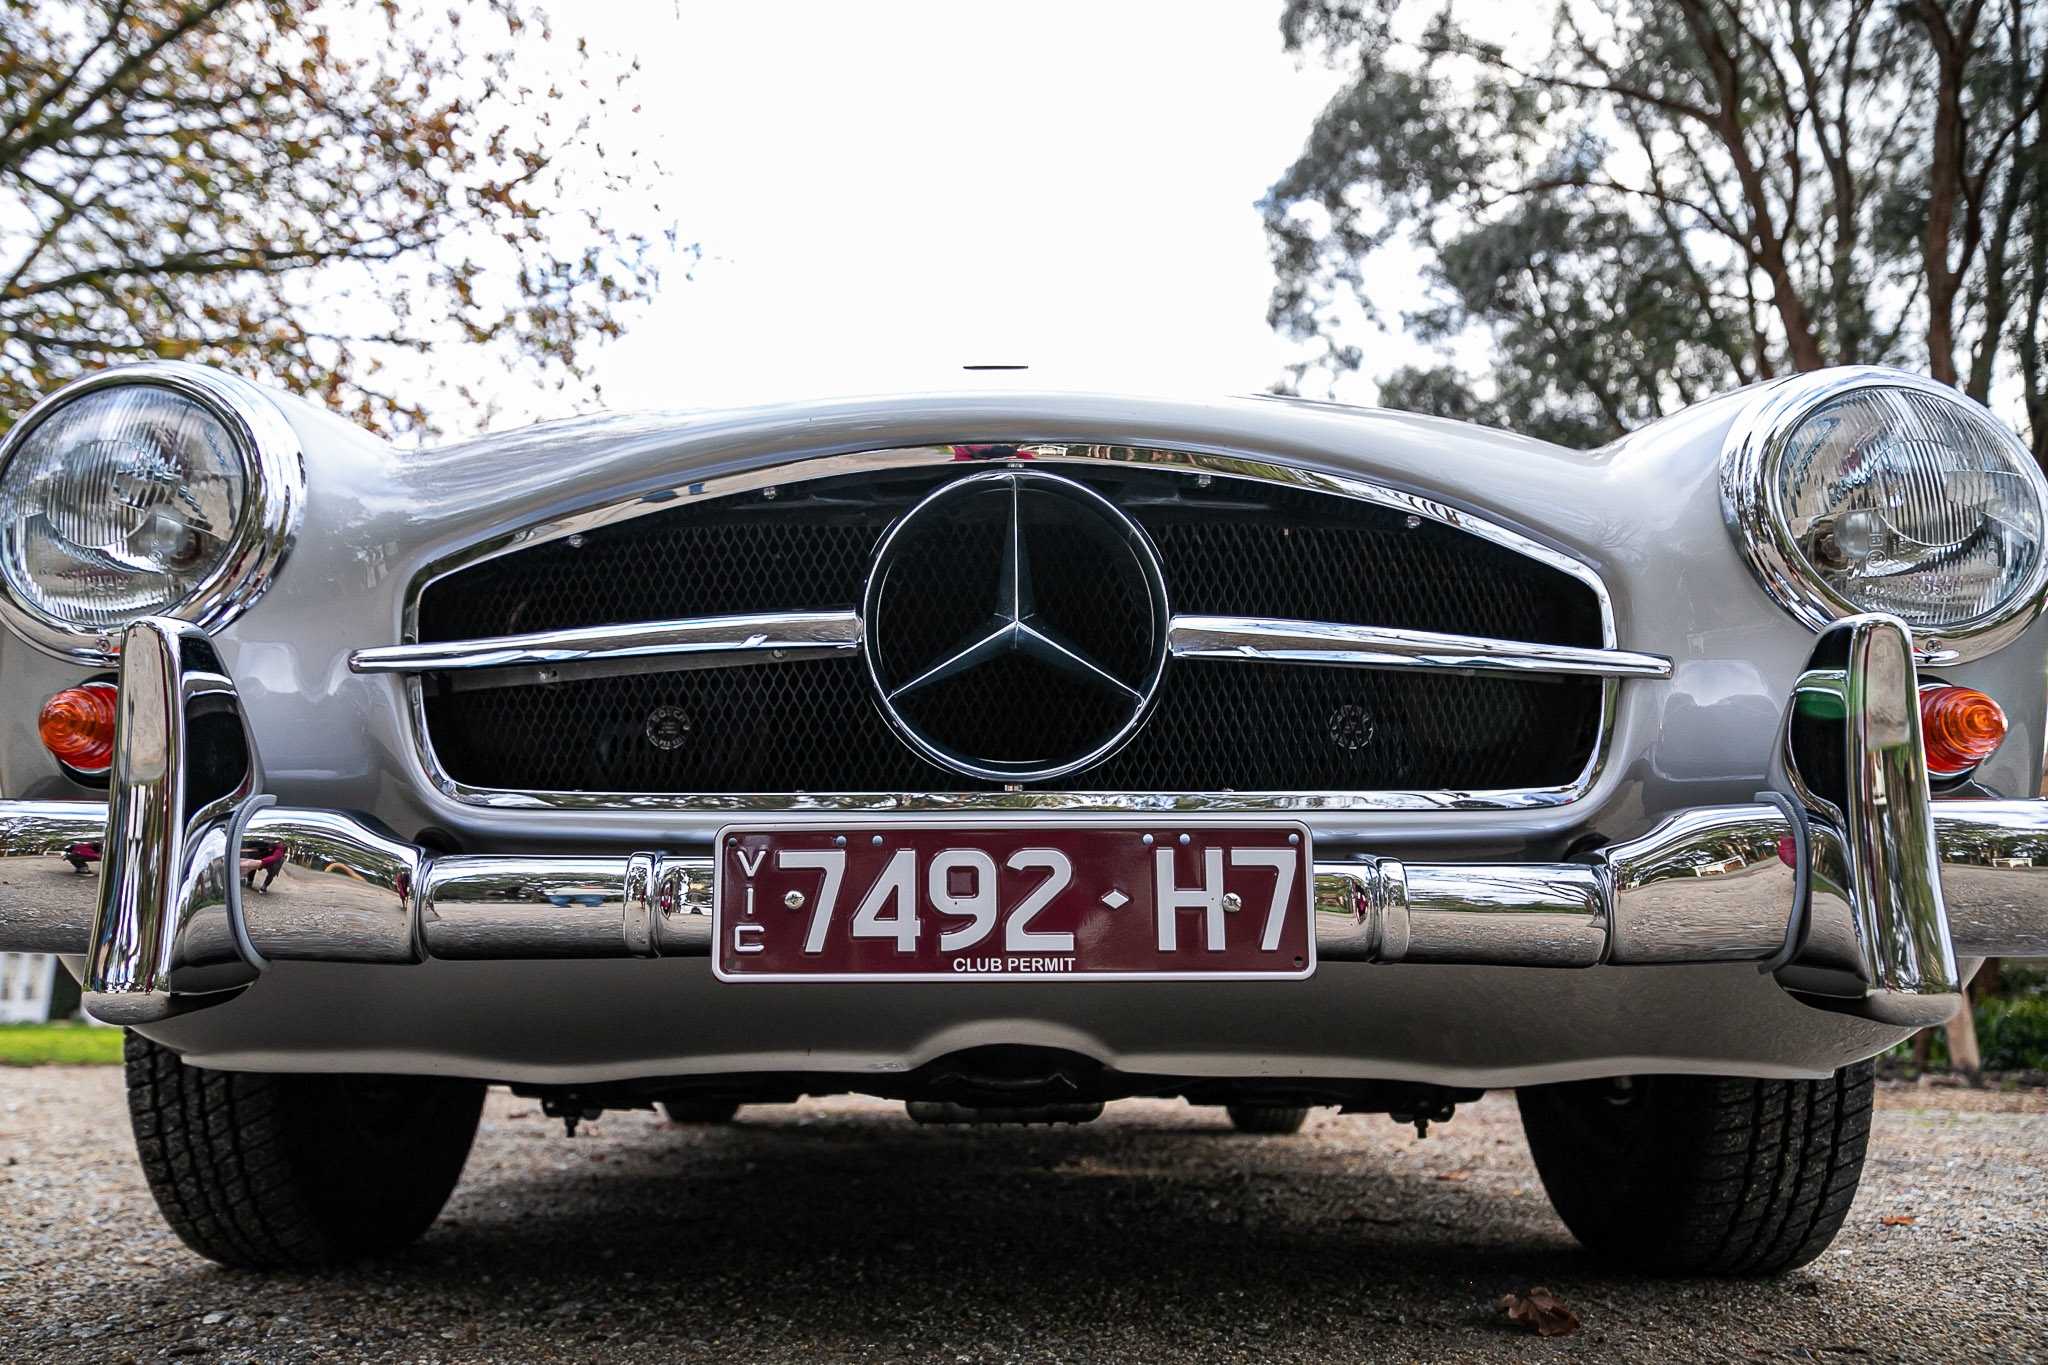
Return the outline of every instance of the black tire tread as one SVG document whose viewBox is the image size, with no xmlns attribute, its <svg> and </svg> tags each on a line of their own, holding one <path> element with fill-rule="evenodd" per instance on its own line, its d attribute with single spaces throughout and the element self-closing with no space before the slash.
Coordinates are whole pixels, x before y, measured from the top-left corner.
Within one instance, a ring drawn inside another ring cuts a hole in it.
<svg viewBox="0 0 2048 1365">
<path fill-rule="evenodd" d="M 405 1170 L 376 1169 L 380 1156 L 351 1148 L 347 1135 L 327 1127 L 342 1099 L 344 1078 L 216 1071 L 189 1066 L 174 1052 L 130 1031 L 123 1046 L 130 1119 L 143 1172 L 167 1225 L 194 1251 L 225 1266 L 247 1269 L 312 1268 L 395 1250 L 411 1241 L 431 1222 L 458 1178 L 481 1103 L 482 1085 L 455 1081 L 412 1082 L 424 1095 L 417 1162 Z M 389 1198 L 373 1206 L 336 1195 L 337 1188 L 359 1188 L 366 1179 L 389 1188 Z"/>
<path fill-rule="evenodd" d="M 1866 1062 L 1819 1081 L 1720 1079 L 1714 1105 L 1726 1127 L 1715 1135 L 1740 1142 L 1736 1149 L 1711 1156 L 1702 1167 L 1694 1244 L 1704 1273 L 1739 1275 L 1775 1274 L 1813 1260 L 1833 1241 L 1852 1204 L 1864 1163 L 1874 1095 L 1874 1067 Z"/>
<path fill-rule="evenodd" d="M 1624 1149 L 1595 1155 L 1588 1147 L 1584 1122 L 1599 1123 L 1598 1111 L 1571 1085 L 1534 1087 L 1519 1096 L 1531 1150 L 1554 1203 L 1575 1235 L 1594 1252 L 1681 1273 L 1745 1276 L 1775 1274 L 1808 1263 L 1835 1238 L 1853 1203 L 1865 1159 L 1875 1090 L 1874 1064 L 1863 1061 L 1816 1081 L 1716 1077 L 1642 1077 L 1656 1091 L 1659 1108 L 1646 1132 Z"/>
<path fill-rule="evenodd" d="M 130 1114 L 142 1167 L 165 1219 L 182 1241 L 209 1259 L 240 1268 L 317 1263 L 319 1239 L 312 1212 L 294 1188 L 276 1152 L 276 1081 L 267 1075 L 208 1071 L 185 1066 L 176 1054 L 130 1032 L 124 1048 Z"/>
</svg>

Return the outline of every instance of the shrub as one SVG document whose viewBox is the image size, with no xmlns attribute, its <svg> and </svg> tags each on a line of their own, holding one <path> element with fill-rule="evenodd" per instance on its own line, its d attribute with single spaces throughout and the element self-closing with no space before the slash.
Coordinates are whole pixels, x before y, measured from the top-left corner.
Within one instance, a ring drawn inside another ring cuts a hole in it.
<svg viewBox="0 0 2048 1365">
<path fill-rule="evenodd" d="M 2016 997 L 1995 998 L 1979 1002 L 1974 1009 L 1984 1067 L 1988 1070 L 2048 1070 L 2048 995 L 2030 993 Z"/>
</svg>

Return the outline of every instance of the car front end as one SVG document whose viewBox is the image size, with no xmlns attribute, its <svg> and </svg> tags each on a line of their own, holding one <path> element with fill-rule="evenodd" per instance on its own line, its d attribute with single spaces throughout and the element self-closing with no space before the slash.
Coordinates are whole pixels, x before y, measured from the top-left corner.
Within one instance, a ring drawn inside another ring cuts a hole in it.
<svg viewBox="0 0 2048 1365">
<path fill-rule="evenodd" d="M 552 424 L 427 451 L 400 451 L 302 403 L 190 366 L 142 366 L 74 386 L 21 419 L 0 455 L 10 632 L 0 643 L 0 949 L 64 953 L 92 1010 L 199 1068 L 234 1073 L 410 1075 L 512 1083 L 570 1118 L 616 1104 L 726 1105 L 850 1089 L 972 1115 L 1040 1115 L 1137 1093 L 1264 1109 L 1331 1103 L 1426 1122 L 1482 1090 L 1563 1088 L 1638 1076 L 1729 1076 L 1818 1084 L 1952 1014 L 1978 958 L 2048 955 L 2048 803 L 2041 802 L 2048 485 L 2008 432 L 1953 393 L 1889 370 L 1826 371 L 1707 401 L 1596 452 L 1431 419 L 1273 398 L 1194 403 L 1058 394 L 948 394 Z M 104 741 L 58 753 L 37 717 L 63 696 Z"/>
</svg>

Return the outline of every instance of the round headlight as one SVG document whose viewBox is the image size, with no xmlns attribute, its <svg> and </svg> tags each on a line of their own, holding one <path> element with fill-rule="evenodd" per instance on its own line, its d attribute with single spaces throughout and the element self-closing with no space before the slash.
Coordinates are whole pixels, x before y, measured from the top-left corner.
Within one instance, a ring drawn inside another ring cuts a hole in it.
<svg viewBox="0 0 2048 1365">
<path fill-rule="evenodd" d="M 303 498 L 299 448 L 288 424 L 255 386 L 193 365 L 149 365 L 102 373 L 61 391 L 29 413 L 0 445 L 0 600 L 8 623 L 31 641 L 72 659 L 104 662 L 115 652 L 122 627 L 143 615 L 167 615 L 215 628 L 240 613 L 268 581 L 289 542 Z"/>
<path fill-rule="evenodd" d="M 1805 374 L 1766 389 L 1731 433 L 1723 464 L 1723 505 L 1760 580 L 1786 609 L 1817 628 L 1845 615 L 1877 611 L 1898 615 L 1913 629 L 1922 658 L 1951 662 L 1980 656 L 2005 644 L 2039 614 L 2048 577 L 2048 481 L 2019 440 L 1979 405 L 1949 387 L 1904 372 L 1856 367 Z"/>
</svg>

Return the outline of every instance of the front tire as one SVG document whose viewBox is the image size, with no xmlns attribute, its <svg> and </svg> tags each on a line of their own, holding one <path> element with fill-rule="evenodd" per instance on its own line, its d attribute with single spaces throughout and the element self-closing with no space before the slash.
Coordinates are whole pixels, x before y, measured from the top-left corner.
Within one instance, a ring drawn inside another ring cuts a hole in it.
<svg viewBox="0 0 2048 1365">
<path fill-rule="evenodd" d="M 194 1251 L 226 1266 L 251 1269 L 317 1268 L 397 1251 L 415 1241 L 436 1218 L 459 1177 L 476 1130 L 486 1087 L 482 1082 L 438 1077 L 242 1073 L 190 1068 L 172 1051 L 130 1031 L 124 1045 L 129 1108 L 141 1165 L 160 1210 L 175 1233 Z"/>
<path fill-rule="evenodd" d="M 1822 1080 L 1782 1081 L 1700 1076 L 1647 1076 L 1525 1087 L 1516 1094 L 1531 1154 L 1555 1209 L 1579 1242 L 1600 1256 L 1674 1274 L 1770 1275 L 1815 1259 L 1836 1236 L 1854 1199 L 1867 1148 L 1874 1091 L 1874 1064 L 1866 1060 Z"/>
</svg>

